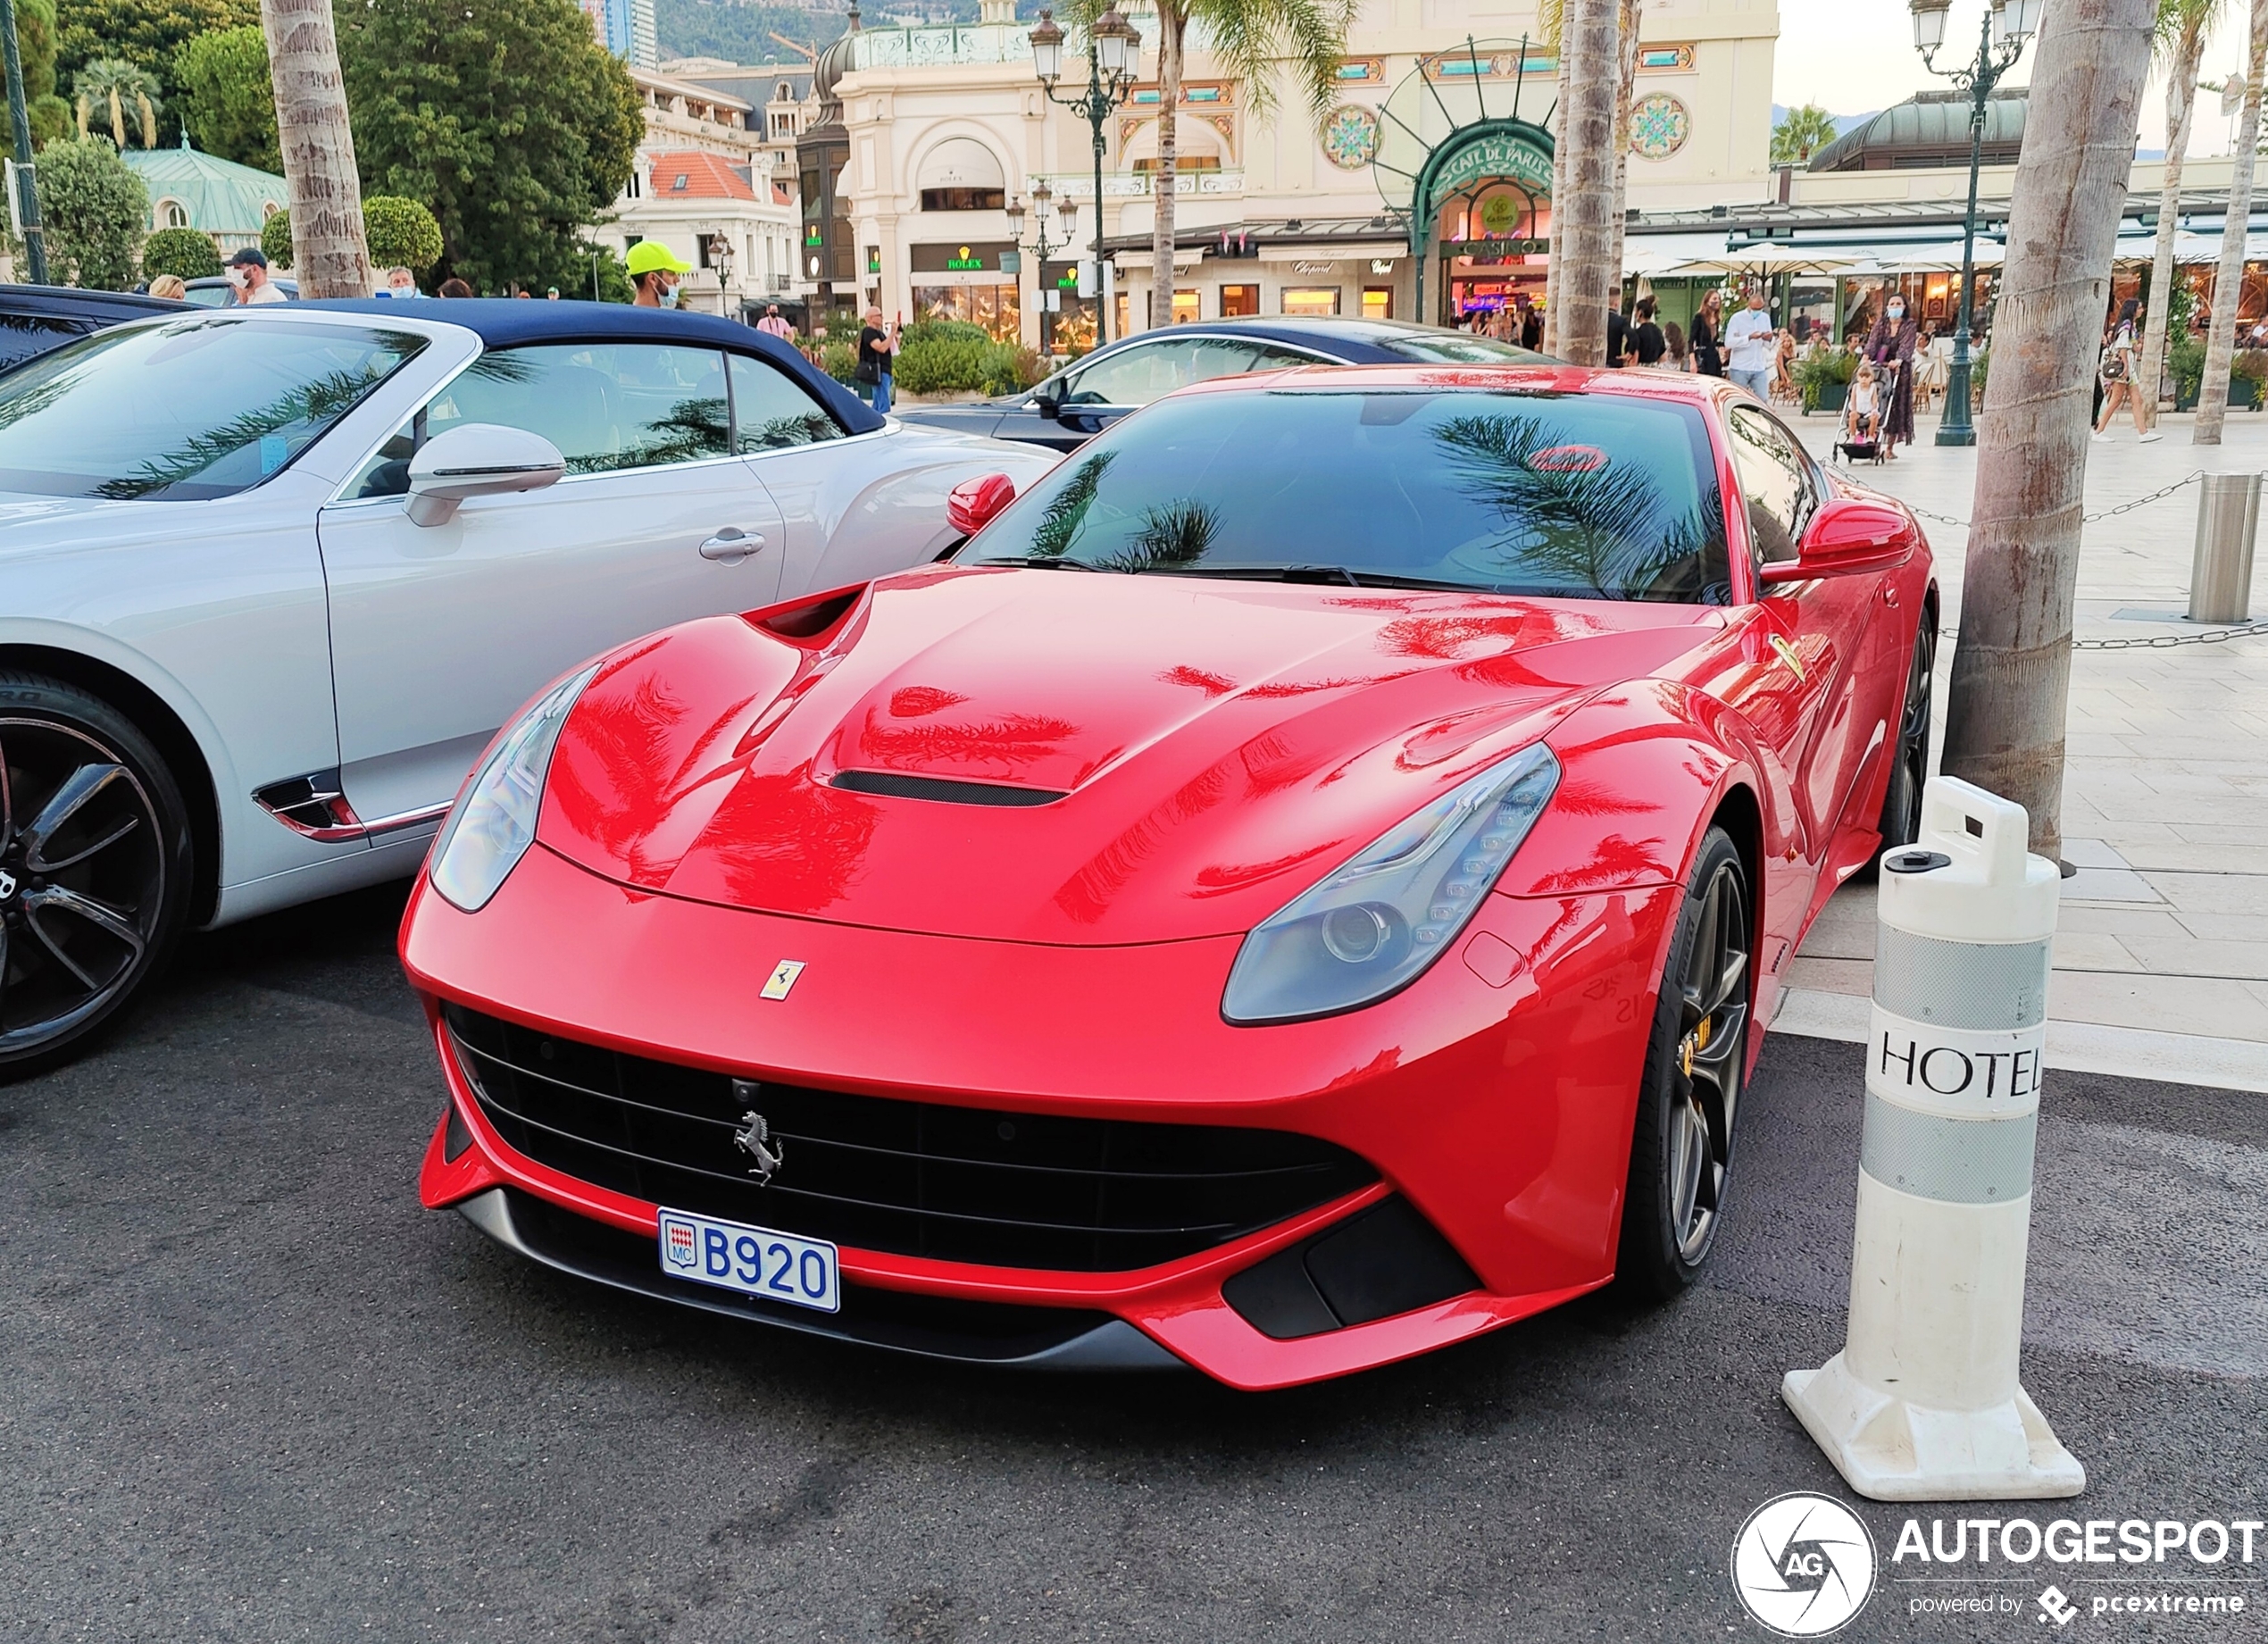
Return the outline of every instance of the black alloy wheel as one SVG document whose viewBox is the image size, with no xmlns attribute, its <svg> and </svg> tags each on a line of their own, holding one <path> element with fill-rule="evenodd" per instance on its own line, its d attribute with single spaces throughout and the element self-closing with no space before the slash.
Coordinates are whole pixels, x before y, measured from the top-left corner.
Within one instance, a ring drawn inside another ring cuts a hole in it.
<svg viewBox="0 0 2268 1644">
<path fill-rule="evenodd" d="M 162 759 L 133 724 L 106 704 L 72 687 L 34 676 L 0 672 L 0 1078 L 21 1074 L 61 1058 L 113 1014 L 158 967 L 179 933 L 189 889 L 190 854 L 183 805 Z"/>
<path fill-rule="evenodd" d="M 1919 837 L 1924 789 L 1928 780 L 1931 722 L 1934 654 L 1936 647 L 1935 623 L 1926 605 L 1914 647 L 1900 714 L 1897 734 L 1880 824 L 1881 848 L 1888 849 L 1911 844 Z"/>
<path fill-rule="evenodd" d="M 1747 876 L 1738 851 L 1722 829 L 1711 827 L 1697 857 L 1666 965 L 1643 1071 L 1618 1264 L 1618 1277 L 1641 1295 L 1664 1300 L 1688 1288 L 1707 1257 L 1721 1221 L 1730 1169 L 1754 991 L 1751 905 Z"/>
</svg>

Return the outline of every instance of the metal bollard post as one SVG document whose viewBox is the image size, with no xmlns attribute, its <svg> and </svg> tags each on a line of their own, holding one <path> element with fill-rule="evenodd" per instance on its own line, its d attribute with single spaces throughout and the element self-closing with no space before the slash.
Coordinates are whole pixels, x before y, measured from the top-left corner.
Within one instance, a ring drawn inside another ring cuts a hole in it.
<svg viewBox="0 0 2268 1644">
<path fill-rule="evenodd" d="M 1919 841 L 1883 855 L 1847 1347 L 1820 1370 L 1789 1373 L 1782 1397 L 1855 1491 L 1879 1500 L 2034 1499 L 2078 1494 L 2085 1473 L 2022 1389 L 2017 1370 L 2050 955 L 2061 882 L 2055 864 L 2028 853 L 2024 808 L 1955 779 L 1928 782 Z"/>
<path fill-rule="evenodd" d="M 2247 620 L 2262 479 L 2259 473 L 2204 475 L 2195 542 L 2189 619 L 2207 622 L 2240 622 Z"/>
</svg>

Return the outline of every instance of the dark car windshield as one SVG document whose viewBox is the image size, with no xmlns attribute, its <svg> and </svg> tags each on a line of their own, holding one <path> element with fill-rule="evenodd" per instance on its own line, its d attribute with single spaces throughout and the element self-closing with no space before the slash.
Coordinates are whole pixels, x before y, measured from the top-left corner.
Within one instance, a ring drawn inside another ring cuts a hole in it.
<svg viewBox="0 0 2268 1644">
<path fill-rule="evenodd" d="M 1038 481 L 983 532 L 974 563 L 1074 565 L 1088 570 L 1437 586 L 1529 596 L 1724 604 L 1730 593 L 1722 501 L 1703 417 L 1697 407 L 1613 395 L 1493 389 L 1286 388 L 1260 392 L 1201 394 L 1163 401 L 1090 444 Z"/>
<path fill-rule="evenodd" d="M 1440 330 L 1414 329 L 1407 332 L 1383 335 L 1369 339 L 1385 351 L 1411 360 L 1431 363 L 1521 364 L 1547 364 L 1555 363 L 1552 357 L 1489 337 Z"/>
<path fill-rule="evenodd" d="M 128 500 L 201 500 L 236 495 L 281 470 L 403 363 L 424 348 L 424 337 L 376 327 L 263 321 L 250 318 L 196 316 L 156 325 L 109 330 L 35 360 L 0 381 L 0 490 Z"/>
</svg>

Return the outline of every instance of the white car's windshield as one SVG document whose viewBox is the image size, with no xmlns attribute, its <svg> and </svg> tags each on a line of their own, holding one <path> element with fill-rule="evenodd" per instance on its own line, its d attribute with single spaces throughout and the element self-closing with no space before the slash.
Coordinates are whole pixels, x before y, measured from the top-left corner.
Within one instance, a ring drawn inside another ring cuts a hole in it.
<svg viewBox="0 0 2268 1644">
<path fill-rule="evenodd" d="M 109 331 L 56 351 L 0 380 L 0 489 L 51 496 L 138 500 L 199 500 L 236 495 L 282 469 L 427 341 L 421 335 L 376 327 L 266 322 L 254 318 L 215 315 Z"/>
</svg>

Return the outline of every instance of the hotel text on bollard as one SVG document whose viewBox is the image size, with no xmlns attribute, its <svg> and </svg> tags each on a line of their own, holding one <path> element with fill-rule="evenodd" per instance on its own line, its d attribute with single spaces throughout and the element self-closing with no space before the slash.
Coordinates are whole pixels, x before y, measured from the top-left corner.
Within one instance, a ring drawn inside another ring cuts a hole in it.
<svg viewBox="0 0 2268 1644">
<path fill-rule="evenodd" d="M 1919 841 L 1883 855 L 1847 1346 L 1822 1369 L 1788 1373 L 1782 1397 L 1855 1490 L 1877 1500 L 2033 1498 L 2078 1494 L 2085 1474 L 2019 1384 L 2018 1357 L 2050 953 L 2060 889 L 2056 864 L 2028 854 L 2024 808 L 1952 778 L 1928 783 Z"/>
</svg>

